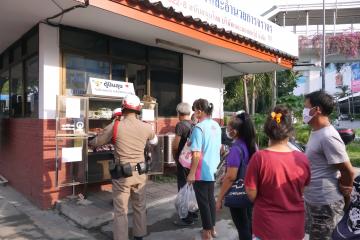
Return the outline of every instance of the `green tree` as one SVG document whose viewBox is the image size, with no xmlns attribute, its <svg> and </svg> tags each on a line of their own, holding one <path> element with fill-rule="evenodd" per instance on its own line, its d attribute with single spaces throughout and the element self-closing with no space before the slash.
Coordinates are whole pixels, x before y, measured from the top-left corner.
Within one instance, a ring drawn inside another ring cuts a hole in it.
<svg viewBox="0 0 360 240">
<path fill-rule="evenodd" d="M 226 95 L 225 93 L 224 98 L 224 110 L 227 111 L 237 111 L 240 109 L 244 109 L 244 95 L 243 80 L 243 76 L 238 76 L 234 77 L 229 77 L 224 79 Z"/>
<path fill-rule="evenodd" d="M 277 73 L 277 81 L 278 89 L 277 87 L 278 94 L 278 98 L 280 98 L 284 96 L 292 95 L 292 94 L 294 90 L 297 86 L 296 80 L 301 76 L 299 73 L 299 72 L 291 70 L 286 70 L 278 72 Z"/>
</svg>

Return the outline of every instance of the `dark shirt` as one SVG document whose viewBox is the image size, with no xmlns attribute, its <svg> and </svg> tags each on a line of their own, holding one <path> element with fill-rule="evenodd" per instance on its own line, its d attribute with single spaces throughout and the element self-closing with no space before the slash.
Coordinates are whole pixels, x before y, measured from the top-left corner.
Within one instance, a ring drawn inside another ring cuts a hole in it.
<svg viewBox="0 0 360 240">
<path fill-rule="evenodd" d="M 180 154 L 187 140 L 190 136 L 191 130 L 193 126 L 193 122 L 190 120 L 183 120 L 178 123 L 177 124 L 175 128 L 175 134 L 180 137 L 181 137 L 178 148 L 178 150 L 175 157 L 176 157 L 176 160 L 178 160 Z"/>
</svg>

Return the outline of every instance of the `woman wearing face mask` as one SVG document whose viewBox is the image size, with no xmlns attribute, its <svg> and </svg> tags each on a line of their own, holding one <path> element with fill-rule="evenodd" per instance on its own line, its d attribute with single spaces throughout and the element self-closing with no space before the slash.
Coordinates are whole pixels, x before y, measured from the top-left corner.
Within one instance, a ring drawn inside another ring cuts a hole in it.
<svg viewBox="0 0 360 240">
<path fill-rule="evenodd" d="M 220 161 L 221 131 L 219 124 L 211 119 L 213 109 L 213 105 L 204 99 L 198 99 L 193 104 L 192 110 L 195 112 L 195 116 L 198 120 L 198 122 L 192 131 L 191 140 L 192 161 L 190 171 L 187 177 L 187 182 L 193 185 L 200 212 L 203 227 L 202 234 L 202 240 L 209 240 L 216 236 L 215 228 L 216 216 L 214 190 L 214 183 L 215 181 L 214 174 Z"/>
<path fill-rule="evenodd" d="M 238 177 L 239 169 L 241 164 L 247 165 L 251 156 L 256 152 L 256 146 L 255 129 L 250 117 L 247 113 L 243 112 L 233 117 L 227 126 L 226 133 L 228 137 L 234 141 L 226 160 L 226 173 L 216 203 L 216 209 L 220 211 L 225 196 L 234 182 Z M 239 239 L 244 240 L 251 240 L 251 207 L 243 208 L 234 208 L 230 207 L 230 212 L 234 223 L 238 231 Z"/>
</svg>

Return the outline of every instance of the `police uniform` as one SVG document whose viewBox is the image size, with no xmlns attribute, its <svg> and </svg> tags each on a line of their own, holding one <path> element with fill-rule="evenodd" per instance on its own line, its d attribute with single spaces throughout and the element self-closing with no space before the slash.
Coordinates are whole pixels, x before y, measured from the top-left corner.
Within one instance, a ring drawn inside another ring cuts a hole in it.
<svg viewBox="0 0 360 240">
<path fill-rule="evenodd" d="M 113 179 L 112 181 L 114 212 L 115 213 L 113 226 L 114 240 L 128 240 L 128 220 L 127 216 L 128 212 L 128 203 L 130 198 L 133 210 L 133 235 L 137 237 L 144 237 L 147 233 L 146 208 L 145 196 L 146 198 L 145 187 L 147 178 L 145 174 L 139 175 L 137 171 L 134 170 L 131 177 L 125 178 Z M 100 145 L 109 142 L 113 136 L 113 131 L 116 131 L 115 148 L 114 156 L 117 163 L 124 164 L 129 162 L 134 169 L 137 163 L 144 162 L 144 149 L 147 141 L 156 139 L 156 136 L 150 124 L 138 120 L 135 115 L 125 115 L 123 119 L 119 123 L 116 130 L 114 128 L 114 123 L 108 125 L 98 137 L 92 140 L 91 145 Z"/>
</svg>

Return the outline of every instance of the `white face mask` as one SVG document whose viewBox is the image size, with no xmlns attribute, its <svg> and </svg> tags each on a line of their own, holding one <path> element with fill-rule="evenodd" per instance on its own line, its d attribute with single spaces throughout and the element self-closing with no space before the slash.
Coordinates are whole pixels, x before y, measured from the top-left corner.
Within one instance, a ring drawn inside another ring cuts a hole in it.
<svg viewBox="0 0 360 240">
<path fill-rule="evenodd" d="M 229 133 L 228 129 L 226 129 L 226 134 L 227 138 L 232 139 L 232 137 L 230 135 L 230 131 Z"/>
<path fill-rule="evenodd" d="M 312 116 L 311 117 L 310 112 L 313 108 L 305 108 L 304 107 L 303 112 L 302 116 L 303 114 L 303 119 L 304 123 L 308 124 L 312 119 L 314 116 Z"/>
</svg>

